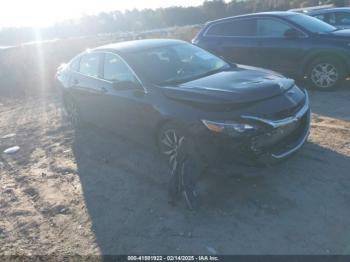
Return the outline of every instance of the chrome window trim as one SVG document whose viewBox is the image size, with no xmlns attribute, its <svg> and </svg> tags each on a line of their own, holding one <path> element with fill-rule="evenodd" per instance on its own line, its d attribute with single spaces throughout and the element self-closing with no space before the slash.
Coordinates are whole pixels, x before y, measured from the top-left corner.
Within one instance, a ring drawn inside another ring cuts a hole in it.
<svg viewBox="0 0 350 262">
<path fill-rule="evenodd" d="M 309 108 L 309 98 L 308 94 L 306 90 L 304 90 L 305 98 L 305 103 L 303 107 L 293 116 L 289 117 L 279 120 L 272 120 L 259 117 L 252 116 L 246 115 L 242 115 L 241 118 L 245 119 L 258 121 L 268 125 L 274 128 L 276 128 L 291 124 L 298 121 L 308 112 Z"/>
<path fill-rule="evenodd" d="M 215 37 L 234 38 L 257 38 L 262 39 L 271 38 L 286 39 L 282 37 L 261 36 L 257 35 L 258 32 L 256 32 L 255 36 L 235 36 L 215 35 L 209 35 L 208 32 L 209 31 L 211 27 L 216 26 L 216 25 L 230 22 L 234 21 L 251 20 L 256 19 L 254 20 L 261 19 L 273 19 L 277 21 L 279 21 L 286 24 L 291 27 L 303 34 L 300 38 L 308 38 L 309 36 L 307 33 L 298 28 L 294 25 L 291 23 L 287 22 L 282 19 L 281 19 L 274 17 L 255 17 L 253 18 L 244 18 L 240 19 L 238 18 L 225 21 L 217 22 L 210 25 L 208 27 L 204 32 L 203 35 L 205 37 Z"/>
</svg>

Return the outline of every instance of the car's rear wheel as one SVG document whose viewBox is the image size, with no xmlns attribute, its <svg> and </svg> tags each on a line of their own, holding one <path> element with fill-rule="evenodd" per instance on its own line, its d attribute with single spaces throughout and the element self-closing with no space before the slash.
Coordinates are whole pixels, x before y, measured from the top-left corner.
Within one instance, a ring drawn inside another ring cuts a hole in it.
<svg viewBox="0 0 350 262">
<path fill-rule="evenodd" d="M 333 90 L 341 85 L 345 79 L 345 73 L 341 62 L 331 57 L 320 58 L 316 59 L 309 65 L 307 75 L 309 81 L 311 85 L 315 88 L 319 90 L 328 91 Z"/>
</svg>

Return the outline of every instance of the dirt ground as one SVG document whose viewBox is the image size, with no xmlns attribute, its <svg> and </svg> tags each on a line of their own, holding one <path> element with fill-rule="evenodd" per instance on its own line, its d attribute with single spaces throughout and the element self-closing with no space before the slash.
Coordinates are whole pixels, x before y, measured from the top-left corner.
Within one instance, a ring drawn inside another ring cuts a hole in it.
<svg viewBox="0 0 350 262">
<path fill-rule="evenodd" d="M 323 92 L 310 92 L 313 120 L 310 139 L 303 149 L 285 163 L 274 167 L 257 169 L 231 167 L 224 170 L 213 170 L 198 183 L 202 204 L 198 212 L 192 212 L 181 206 L 175 207 L 168 205 L 166 186 L 169 171 L 161 161 L 158 154 L 128 140 L 92 126 L 84 129 L 74 131 L 64 119 L 60 102 L 53 98 L 31 99 L 0 99 L 0 251 L 0 255 L 29 254 L 80 254 L 191 254 L 350 254 L 350 88 L 329 93 Z M 15 145 L 20 146 L 20 151 L 11 155 L 2 154 L 2 150 Z M 1 138 L 9 133 L 15 133 L 15 137 Z"/>
</svg>

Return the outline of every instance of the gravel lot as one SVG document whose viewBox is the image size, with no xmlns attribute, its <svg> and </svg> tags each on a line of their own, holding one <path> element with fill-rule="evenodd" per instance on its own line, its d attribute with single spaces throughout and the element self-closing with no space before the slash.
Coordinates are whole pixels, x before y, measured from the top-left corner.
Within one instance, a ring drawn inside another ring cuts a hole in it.
<svg viewBox="0 0 350 262">
<path fill-rule="evenodd" d="M 311 92 L 313 119 L 310 140 L 297 155 L 283 164 L 269 168 L 253 169 L 233 166 L 224 170 L 213 170 L 199 182 L 202 205 L 197 212 L 188 211 L 181 205 L 174 207 L 168 205 L 166 187 L 169 172 L 157 154 L 124 138 L 94 127 L 74 131 L 64 119 L 59 101 L 52 98 L 31 99 L 25 100 L 0 98 L 0 137 L 12 133 L 17 135 L 9 138 L 0 138 L 0 151 L 17 144 L 21 149 L 13 155 L 0 154 L 0 254 L 124 254 L 129 253 L 168 254 L 211 253 L 226 254 L 350 254 L 350 104 L 350 88 L 345 88 L 334 92 Z"/>
</svg>

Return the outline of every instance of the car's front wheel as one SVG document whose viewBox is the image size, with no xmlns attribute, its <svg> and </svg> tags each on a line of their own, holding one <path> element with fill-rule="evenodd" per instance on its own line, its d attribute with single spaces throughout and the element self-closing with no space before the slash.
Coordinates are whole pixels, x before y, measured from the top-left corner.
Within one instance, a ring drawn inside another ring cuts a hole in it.
<svg viewBox="0 0 350 262">
<path fill-rule="evenodd" d="M 345 79 L 345 73 L 341 62 L 331 57 L 320 58 L 315 60 L 309 65 L 307 75 L 309 81 L 311 85 L 315 88 L 319 90 L 328 91 L 333 90 L 342 84 Z"/>
<path fill-rule="evenodd" d="M 178 158 L 180 151 L 181 147 L 182 147 L 185 140 L 190 139 L 186 135 L 184 131 L 180 126 L 173 123 L 167 123 L 163 125 L 159 132 L 158 139 L 158 145 L 160 152 L 166 160 L 168 164 L 173 172 L 178 166 Z"/>
<path fill-rule="evenodd" d="M 166 160 L 171 170 L 171 174 L 168 191 L 169 195 L 169 201 L 174 202 L 179 196 L 181 194 L 183 195 L 187 205 L 191 210 L 196 206 L 197 196 L 195 190 L 196 181 L 203 170 L 201 161 L 193 140 L 191 138 L 183 128 L 175 123 L 170 122 L 163 125 L 159 132 L 158 139 L 158 145 L 160 152 Z"/>
</svg>

